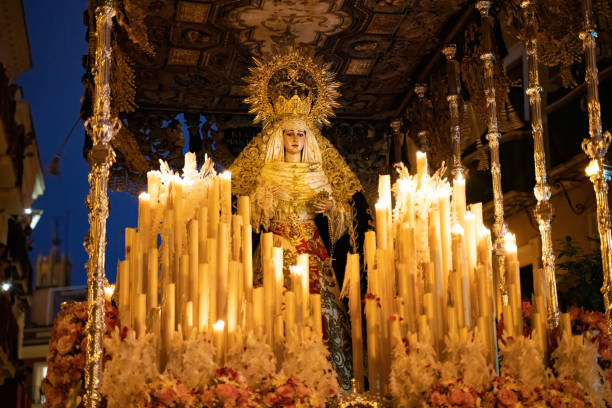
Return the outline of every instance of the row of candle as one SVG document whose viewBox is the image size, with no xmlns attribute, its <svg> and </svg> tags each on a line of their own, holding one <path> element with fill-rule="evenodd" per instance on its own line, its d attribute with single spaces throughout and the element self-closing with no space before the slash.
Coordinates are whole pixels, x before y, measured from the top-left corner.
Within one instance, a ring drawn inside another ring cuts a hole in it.
<svg viewBox="0 0 612 408">
<path fill-rule="evenodd" d="M 391 203 L 392 189 L 389 175 L 381 175 L 379 179 L 379 200 L 376 205 L 376 231 L 365 232 L 364 257 L 367 274 L 367 293 L 365 303 L 367 358 L 369 383 L 379 392 L 385 393 L 391 366 L 391 353 L 396 340 L 416 333 L 421 341 L 430 342 L 442 356 L 446 337 L 467 339 L 468 332 L 475 330 L 488 352 L 489 361 L 496 359 L 495 316 L 495 288 L 491 257 L 491 234 L 483 225 L 481 203 L 474 204 L 467 208 L 465 198 L 465 181 L 461 178 L 454 181 L 452 188 L 447 181 L 436 174 L 428 175 L 426 155 L 419 152 L 417 156 L 417 174 L 413 176 L 402 170 L 395 186 L 395 207 Z M 359 357 L 361 337 L 353 326 L 353 346 L 355 377 L 358 383 L 363 383 L 364 370 Z M 358 287 L 349 291 L 352 324 L 361 326 L 361 313 L 357 306 Z M 352 276 L 357 275 L 358 261 L 347 262 L 347 273 L 351 271 L 351 281 L 354 285 Z"/>
<path fill-rule="evenodd" d="M 119 313 L 122 324 L 136 330 L 138 337 L 152 331 L 159 340 L 160 360 L 162 365 L 171 339 L 179 333 L 206 332 L 214 336 L 219 358 L 223 358 L 228 348 L 238 345 L 245 334 L 252 330 L 279 351 L 287 336 L 301 336 L 306 329 L 322 334 L 320 294 L 309 294 L 309 274 L 308 255 L 298 255 L 297 264 L 286 268 L 283 261 L 283 248 L 273 246 L 273 233 L 263 233 L 261 240 L 261 261 L 263 272 L 263 286 L 253 287 L 253 255 L 249 197 L 237 197 L 237 214 L 232 214 L 231 193 L 231 176 L 228 172 L 218 175 L 207 165 L 202 168 L 211 170 L 198 172 L 194 155 L 188 153 L 185 158 L 185 166 L 182 177 L 164 168 L 160 171 L 149 171 L 147 192 L 139 196 L 138 229 L 126 228 L 125 260 L 119 262 L 117 283 Z M 283 269 L 289 269 L 291 286 L 284 289 Z"/>
</svg>

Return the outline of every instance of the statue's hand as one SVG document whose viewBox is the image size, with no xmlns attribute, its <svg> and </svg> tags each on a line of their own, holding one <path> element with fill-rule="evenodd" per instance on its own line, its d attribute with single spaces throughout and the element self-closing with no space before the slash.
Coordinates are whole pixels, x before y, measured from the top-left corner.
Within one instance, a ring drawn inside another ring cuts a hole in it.
<svg viewBox="0 0 612 408">
<path fill-rule="evenodd" d="M 329 199 L 322 199 L 314 203 L 315 214 L 316 213 L 323 213 L 329 211 L 333 208 L 333 200 Z"/>
</svg>

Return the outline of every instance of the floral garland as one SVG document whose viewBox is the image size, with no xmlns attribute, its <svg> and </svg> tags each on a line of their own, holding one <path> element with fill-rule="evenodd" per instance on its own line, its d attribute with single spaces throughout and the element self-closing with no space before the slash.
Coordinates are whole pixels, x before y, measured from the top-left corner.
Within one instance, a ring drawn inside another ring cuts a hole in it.
<svg viewBox="0 0 612 408">
<path fill-rule="evenodd" d="M 62 303 L 62 309 L 55 321 L 52 329 L 47 358 L 48 368 L 47 375 L 43 382 L 41 387 L 46 400 L 46 408 L 63 408 L 67 406 L 80 406 L 84 392 L 83 386 L 85 362 L 86 343 L 87 339 L 85 329 L 88 311 L 87 302 Z M 114 331 L 118 324 L 118 311 L 108 300 L 105 304 L 105 324 L 107 337 Z"/>
</svg>

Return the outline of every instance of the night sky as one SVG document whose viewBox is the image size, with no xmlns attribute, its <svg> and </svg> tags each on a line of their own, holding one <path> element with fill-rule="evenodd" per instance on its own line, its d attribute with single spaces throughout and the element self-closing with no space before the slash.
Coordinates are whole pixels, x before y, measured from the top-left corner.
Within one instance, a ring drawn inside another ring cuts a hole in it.
<svg viewBox="0 0 612 408">
<path fill-rule="evenodd" d="M 87 211 L 84 203 L 88 190 L 88 166 L 82 154 L 84 129 L 82 123 L 78 125 L 63 153 L 58 177 L 45 172 L 78 116 L 83 89 L 81 78 L 84 72 L 81 62 L 82 55 L 87 54 L 87 44 L 85 40 L 86 27 L 83 23 L 83 13 L 87 6 L 86 1 L 64 0 L 24 0 L 24 8 L 32 59 L 32 69 L 18 77 L 16 81 L 23 89 L 25 100 L 30 103 L 37 142 L 46 185 L 45 193 L 33 204 L 33 208 L 44 210 L 43 215 L 33 233 L 34 248 L 30 257 L 34 267 L 37 255 L 49 253 L 54 227 L 54 217 L 61 217 L 59 229 L 62 249 L 66 247 L 73 264 L 72 285 L 86 285 L 85 265 L 87 254 L 82 245 L 88 226 Z M 108 241 L 106 263 L 106 271 L 109 281 L 115 282 L 117 260 L 123 256 L 123 227 L 135 226 L 137 218 L 137 199 L 125 193 L 110 193 L 111 212 L 107 223 Z M 67 213 L 70 217 L 67 242 L 66 225 Z"/>
</svg>

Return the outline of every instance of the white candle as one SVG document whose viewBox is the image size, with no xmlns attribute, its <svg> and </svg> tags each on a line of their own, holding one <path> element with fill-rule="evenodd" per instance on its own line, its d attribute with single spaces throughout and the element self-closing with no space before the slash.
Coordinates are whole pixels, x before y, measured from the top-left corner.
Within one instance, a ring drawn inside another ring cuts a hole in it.
<svg viewBox="0 0 612 408">
<path fill-rule="evenodd" d="M 129 265 L 127 260 L 125 261 L 119 261 L 118 266 L 118 276 L 119 286 L 119 315 L 123 326 L 130 327 L 130 303 L 129 296 L 130 282 Z"/>
<path fill-rule="evenodd" d="M 217 238 L 219 219 L 220 216 L 219 211 L 220 204 L 219 203 L 219 177 L 210 177 L 210 183 L 208 193 L 208 238 Z"/>
<path fill-rule="evenodd" d="M 229 225 L 224 222 L 220 222 L 218 227 L 217 256 L 217 290 L 218 294 L 217 305 L 217 315 L 225 321 L 227 318 L 227 305 L 228 283 L 229 253 L 229 245 L 230 241 L 229 236 Z"/>
<path fill-rule="evenodd" d="M 224 355 L 225 349 L 225 323 L 223 320 L 219 320 L 213 324 L 214 344 L 216 352 L 217 361 L 220 366 L 224 366 L 225 359 Z"/>
<path fill-rule="evenodd" d="M 205 263 L 199 263 L 198 292 L 198 328 L 200 332 L 208 331 L 209 319 L 209 296 L 210 282 L 211 278 L 209 265 Z"/>
<path fill-rule="evenodd" d="M 461 174 L 457 174 L 459 175 L 454 179 L 453 184 L 453 205 L 457 219 L 460 223 L 464 218 L 466 210 L 465 182 L 465 180 Z"/>
<path fill-rule="evenodd" d="M 158 303 L 158 252 L 157 248 L 150 248 L 148 255 L 148 272 L 147 287 L 148 307 L 152 309 L 157 307 Z"/>
<path fill-rule="evenodd" d="M 192 310 L 194 322 L 199 322 L 199 314 L 198 316 L 199 308 L 199 300 L 198 296 L 199 292 L 199 284 L 198 280 L 199 276 L 199 262 L 200 258 L 199 251 L 199 225 L 198 220 L 192 219 L 189 223 L 188 227 L 189 233 L 188 241 L 189 255 L 189 276 L 188 280 L 189 284 L 188 299 L 196 306 Z"/>
<path fill-rule="evenodd" d="M 427 157 L 426 153 L 419 151 L 416 152 L 417 172 L 417 176 L 419 180 L 419 184 L 422 181 L 420 181 L 424 175 L 428 174 Z"/>
<path fill-rule="evenodd" d="M 207 262 L 209 270 L 209 287 L 208 291 L 209 297 L 209 324 L 211 325 L 218 320 L 218 311 L 217 307 L 218 287 L 217 264 L 217 240 L 213 238 L 209 238 L 207 241 Z"/>
<path fill-rule="evenodd" d="M 143 250 L 147 251 L 151 244 L 151 239 L 150 235 L 151 231 L 151 217 L 150 198 L 149 194 L 142 192 L 138 198 L 139 202 L 138 215 L 138 231 L 142 234 L 143 244 Z"/>
<path fill-rule="evenodd" d="M 322 336 L 322 324 L 321 299 L 321 294 L 310 294 L 310 303 L 312 308 L 312 312 L 314 328 L 315 333 L 321 338 Z"/>
<path fill-rule="evenodd" d="M 220 181 L 221 203 L 221 213 L 222 221 L 229 223 L 231 215 L 231 173 L 228 171 L 226 171 L 219 176 Z"/>
<path fill-rule="evenodd" d="M 275 299 L 282 300 L 282 295 L 284 283 L 283 266 L 283 249 L 280 247 L 273 247 L 273 257 L 274 283 L 275 290 L 274 293 Z M 281 315 L 281 302 L 277 301 L 275 304 L 275 315 Z"/>
<path fill-rule="evenodd" d="M 377 248 L 383 249 L 387 247 L 388 239 L 388 219 L 389 203 L 384 201 L 379 200 L 375 205 L 376 211 L 376 240 Z"/>
<path fill-rule="evenodd" d="M 253 305 L 254 313 L 253 311 L 254 326 L 258 335 L 260 330 L 261 330 L 263 334 L 264 322 L 264 287 L 258 287 L 253 289 Z"/>
<path fill-rule="evenodd" d="M 295 292 L 291 291 L 286 291 L 284 296 L 285 300 L 285 328 L 287 337 L 296 335 L 296 303 Z"/>
</svg>

